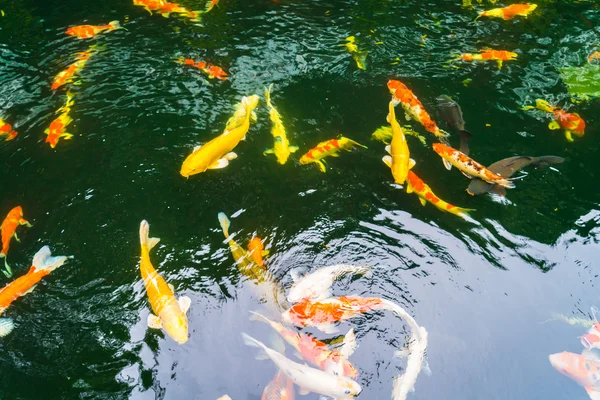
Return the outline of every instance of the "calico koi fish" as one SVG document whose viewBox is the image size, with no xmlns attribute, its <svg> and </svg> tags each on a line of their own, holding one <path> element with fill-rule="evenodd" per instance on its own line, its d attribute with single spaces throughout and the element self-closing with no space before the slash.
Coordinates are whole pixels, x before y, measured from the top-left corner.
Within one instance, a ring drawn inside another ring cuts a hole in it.
<svg viewBox="0 0 600 400">
<path fill-rule="evenodd" d="M 364 70 L 367 68 L 366 59 L 368 55 L 368 51 L 360 51 L 356 44 L 356 40 L 355 36 L 350 36 L 345 39 L 346 43 L 344 45 L 355 61 L 359 69 Z"/>
<path fill-rule="evenodd" d="M 266 346 L 261 342 L 251 337 L 244 333 L 242 333 L 244 343 L 249 346 L 261 348 L 266 354 L 284 374 L 300 387 L 299 393 L 302 395 L 312 392 L 332 397 L 337 400 L 349 400 L 358 396 L 362 390 L 361 386 L 355 381 L 345 376 L 337 376 L 330 373 L 313 368 L 305 364 L 299 364 L 289 359 L 282 354 Z"/>
<path fill-rule="evenodd" d="M 264 322 L 271 326 L 274 330 L 280 334 L 282 338 L 298 352 L 304 360 L 318 367 L 323 370 L 339 375 L 347 376 L 354 379 L 358 378 L 358 370 L 347 360 L 357 347 L 355 334 L 352 328 L 345 336 L 342 344 L 338 349 L 330 350 L 326 344 L 309 335 L 286 328 L 282 323 L 275 322 L 256 312 L 251 312 L 252 316 L 251 319 Z"/>
<path fill-rule="evenodd" d="M 357 146 L 367 149 L 367 147 L 356 142 L 348 138 L 340 136 L 338 138 L 325 141 L 320 143 L 314 148 L 310 150 L 300 158 L 299 163 L 305 165 L 311 163 L 316 163 L 318 166 L 321 172 L 326 173 L 326 168 L 324 158 L 328 156 L 335 157 L 339 157 L 339 152 L 342 150 L 350 151 Z"/>
<path fill-rule="evenodd" d="M 107 24 L 95 26 L 91 25 L 83 25 L 71 27 L 67 29 L 65 33 L 68 35 L 74 36 L 80 39 L 88 39 L 93 37 L 105 31 L 113 31 L 121 28 L 119 21 L 112 21 Z"/>
<path fill-rule="evenodd" d="M 432 145 L 434 150 L 444 160 L 458 169 L 464 174 L 469 177 L 476 177 L 490 183 L 496 184 L 511 189 L 515 187 L 514 183 L 498 174 L 493 172 L 486 168 L 481 164 L 457 150 L 444 144 L 436 143 Z"/>
<path fill-rule="evenodd" d="M 294 392 L 294 385 L 292 380 L 288 377 L 279 369 L 272 381 L 268 383 L 264 390 L 262 395 L 261 400 L 294 400 L 295 397 Z"/>
<path fill-rule="evenodd" d="M 79 54 L 76 61 L 67 68 L 56 75 L 51 86 L 51 90 L 56 90 L 60 87 L 71 81 L 74 75 L 80 71 L 85 65 L 92 54 L 90 50 L 80 53 Z"/>
<path fill-rule="evenodd" d="M 218 169 L 225 168 L 231 160 L 237 158 L 237 154 L 231 151 L 238 145 L 241 140 L 244 140 L 250 126 L 250 119 L 256 119 L 254 111 L 258 104 L 259 100 L 258 96 L 254 95 L 249 97 L 244 97 L 238 106 L 235 113 L 228 121 L 225 130 L 222 134 L 203 145 L 197 146 L 189 156 L 184 161 L 181 168 L 180 174 L 186 178 L 192 175 L 204 172 L 208 169 Z"/>
<path fill-rule="evenodd" d="M 13 237 L 18 241 L 20 241 L 15 230 L 20 226 L 24 225 L 27 227 L 33 227 L 28 221 L 23 218 L 23 211 L 21 206 L 17 206 L 10 210 L 8 214 L 2 223 L 1 227 L 0 227 L 2 243 L 2 249 L 0 252 L 0 258 L 4 258 L 5 264 L 5 271 L 3 271 L 6 276 L 10 278 L 12 275 L 12 271 L 7 262 L 7 254 L 10 246 L 10 242 Z"/>
<path fill-rule="evenodd" d="M 290 155 L 298 150 L 298 146 L 291 146 L 288 139 L 279 113 L 271 103 L 271 94 L 272 84 L 269 88 L 265 88 L 265 97 L 271 121 L 273 125 L 271 131 L 271 133 L 274 138 L 274 144 L 273 148 L 265 150 L 263 154 L 265 155 L 270 154 L 274 154 L 277 159 L 277 162 L 282 165 L 286 163 Z"/>
<path fill-rule="evenodd" d="M 528 106 L 523 108 L 524 110 L 528 110 L 536 108 L 545 112 L 552 113 L 554 120 L 547 126 L 552 130 L 563 129 L 566 138 L 569 142 L 573 142 L 574 140 L 572 135 L 574 134 L 579 137 L 584 137 L 586 122 L 576 113 L 568 113 L 565 111 L 551 105 L 546 101 L 539 98 L 536 102 L 536 106 Z"/>
<path fill-rule="evenodd" d="M 413 119 L 419 123 L 429 132 L 435 135 L 441 142 L 446 143 L 447 139 L 446 138 L 449 134 L 439 128 L 426 111 L 423 105 L 409 88 L 398 80 L 390 80 L 387 84 L 389 90 L 392 95 L 392 99 L 394 105 L 401 104 L 406 114 L 407 119 Z"/>
<path fill-rule="evenodd" d="M 537 4 L 513 4 L 503 8 L 497 8 L 481 12 L 478 16 L 477 19 L 481 17 L 493 17 L 502 18 L 505 20 L 511 20 L 517 16 L 527 17 L 531 13 L 537 8 Z"/>
<path fill-rule="evenodd" d="M 29 271 L 24 275 L 16 279 L 0 290 L 0 315 L 2 315 L 6 310 L 15 300 L 32 292 L 41 279 L 64 264 L 70 257 L 64 256 L 58 256 L 52 257 L 51 252 L 48 246 L 43 246 L 34 256 L 32 265 Z M 0 336 L 4 336 L 11 331 L 12 320 L 8 318 L 2 318 L 0 321 Z"/>
<path fill-rule="evenodd" d="M 357 266 L 340 264 L 320 268 L 313 272 L 302 277 L 291 275 L 294 282 L 287 296 L 289 302 L 293 303 L 305 300 L 322 300 L 331 297 L 330 288 L 335 280 L 342 276 L 349 274 L 357 274 L 364 275 L 370 272 L 372 268 L 365 266 Z"/>
<path fill-rule="evenodd" d="M 18 134 L 17 132 L 12 129 L 12 126 L 0 118 L 0 136 L 6 136 L 6 141 L 9 141 L 14 139 Z"/>
<path fill-rule="evenodd" d="M 178 299 L 176 299 L 173 286 L 167 283 L 163 277 L 159 274 L 153 266 L 150 259 L 150 250 L 157 245 L 161 239 L 149 237 L 149 225 L 147 221 L 143 220 L 140 225 L 139 235 L 140 235 L 141 254 L 140 261 L 140 271 L 148 297 L 151 306 L 154 314 L 150 313 L 147 321 L 148 327 L 154 329 L 163 329 L 173 339 L 180 344 L 186 343 L 188 339 L 188 320 L 186 314 L 190 307 L 191 303 L 191 299 L 186 296 L 182 296 Z"/>
<path fill-rule="evenodd" d="M 571 379 L 584 388 L 592 400 L 596 400 L 600 399 L 600 362 L 594 354 L 588 351 L 584 351 L 581 355 L 564 351 L 566 352 L 551 354 L 549 358 L 550 363 L 557 371 Z"/>
<path fill-rule="evenodd" d="M 67 95 L 67 100 L 64 106 L 63 106 L 56 111 L 56 114 L 60 113 L 58 117 L 52 121 L 49 127 L 44 131 L 47 135 L 45 142 L 50 144 L 51 148 L 55 148 L 61 138 L 68 140 L 74 136 L 66 131 L 66 127 L 73 121 L 69 114 L 74 103 L 72 94 L 68 92 Z"/>
<path fill-rule="evenodd" d="M 390 123 L 392 131 L 392 139 L 390 145 L 386 146 L 386 150 L 391 156 L 391 170 L 395 183 L 402 185 L 406 180 L 409 170 L 414 167 L 415 161 L 410 158 L 410 153 L 406 138 L 399 124 L 396 119 L 395 114 L 394 102 L 390 100 L 389 107 L 389 113 L 387 117 L 388 124 Z"/>
<path fill-rule="evenodd" d="M 487 49 L 480 51 L 480 54 L 464 53 L 457 57 L 465 61 L 487 61 L 491 60 L 496 61 L 499 69 L 501 69 L 504 61 L 511 61 L 517 59 L 518 55 L 517 53 L 512 52 L 504 50 L 497 50 Z"/>
<path fill-rule="evenodd" d="M 264 249 L 264 244 L 262 240 L 258 237 L 253 237 L 248 244 L 248 254 L 256 264 L 262 268 L 265 268 L 264 263 L 263 257 L 268 255 L 269 251 Z"/>
</svg>

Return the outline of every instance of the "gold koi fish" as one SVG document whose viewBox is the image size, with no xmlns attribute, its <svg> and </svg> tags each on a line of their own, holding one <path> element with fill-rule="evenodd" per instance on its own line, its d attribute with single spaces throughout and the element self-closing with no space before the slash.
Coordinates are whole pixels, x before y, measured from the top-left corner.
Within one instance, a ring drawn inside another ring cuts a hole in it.
<svg viewBox="0 0 600 400">
<path fill-rule="evenodd" d="M 286 163 L 290 155 L 298 150 L 298 146 L 291 146 L 288 139 L 279 113 L 271 103 L 271 94 L 272 84 L 269 88 L 265 88 L 265 96 L 270 118 L 273 124 L 271 131 L 271 133 L 274 138 L 274 144 L 273 148 L 265 150 L 263 154 L 265 155 L 269 154 L 273 154 L 277 157 L 277 162 L 282 165 Z"/>
</svg>

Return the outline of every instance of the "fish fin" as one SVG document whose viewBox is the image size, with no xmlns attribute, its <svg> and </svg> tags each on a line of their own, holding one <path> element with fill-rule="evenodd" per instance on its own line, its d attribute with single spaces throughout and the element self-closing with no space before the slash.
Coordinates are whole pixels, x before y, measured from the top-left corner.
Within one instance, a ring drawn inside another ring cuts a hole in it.
<svg viewBox="0 0 600 400">
<path fill-rule="evenodd" d="M 147 221 L 143 220 L 140 225 L 140 243 L 147 246 L 149 251 L 150 250 L 154 247 L 160 242 L 160 238 L 150 238 L 149 235 L 149 225 Z"/>
<path fill-rule="evenodd" d="M 600 392 L 593 389 L 594 388 L 588 387 L 583 388 L 585 389 L 589 396 L 591 400 L 600 400 Z"/>
<path fill-rule="evenodd" d="M 343 342 L 339 350 L 340 355 L 346 359 L 348 359 L 354 352 L 358 346 L 355 333 L 353 328 L 351 328 L 344 337 Z"/>
<path fill-rule="evenodd" d="M 224 234 L 227 239 L 229 237 L 229 233 L 230 221 L 227 216 L 224 213 L 220 212 L 218 214 L 218 219 Z"/>
<path fill-rule="evenodd" d="M 410 158 L 409 161 L 409 163 L 408 168 L 411 169 L 416 165 L 416 163 L 414 159 Z"/>
<path fill-rule="evenodd" d="M 389 154 L 391 154 L 391 145 L 386 145 L 385 147 L 385 151 Z"/>
<path fill-rule="evenodd" d="M 265 322 L 270 324 L 272 321 L 263 315 L 259 313 L 254 311 L 250 311 L 250 312 L 252 315 L 248 318 L 252 321 L 260 321 Z"/>
<path fill-rule="evenodd" d="M 324 163 L 322 161 L 316 160 L 315 162 L 318 166 L 320 171 L 324 173 L 326 172 L 326 167 Z"/>
<path fill-rule="evenodd" d="M 13 330 L 15 326 L 13 320 L 9 318 L 0 318 L 0 337 L 4 337 L 10 334 Z"/>
<path fill-rule="evenodd" d="M 274 336 L 272 336 L 271 343 L 271 348 L 276 351 L 282 354 L 286 353 L 285 352 L 285 345 L 283 341 L 280 336 L 273 332 Z"/>
<path fill-rule="evenodd" d="M 230 161 L 236 159 L 238 157 L 236 153 L 234 152 L 230 152 L 226 154 L 225 154 L 224 158 L 225 158 Z"/>
<path fill-rule="evenodd" d="M 452 168 L 452 164 L 448 161 L 446 159 L 442 159 L 444 165 L 447 170 L 451 170 Z"/>
<path fill-rule="evenodd" d="M 427 360 L 424 360 L 423 363 L 423 371 L 427 376 L 431 376 L 432 374 L 432 373 L 431 369 Z"/>
<path fill-rule="evenodd" d="M 470 179 L 474 178 L 470 175 L 466 173 L 461 171 L 462 174 L 469 179 Z"/>
<path fill-rule="evenodd" d="M 499 69 L 501 69 L 503 64 L 503 60 L 497 60 L 498 68 Z"/>
<path fill-rule="evenodd" d="M 405 118 L 408 122 L 409 121 L 413 118 L 407 113 L 405 113 Z"/>
<path fill-rule="evenodd" d="M 20 238 L 18 237 L 17 232 L 14 232 L 13 235 L 12 235 L 15 240 L 19 243 L 21 242 Z"/>
<path fill-rule="evenodd" d="M 175 289 L 173 284 L 167 283 L 169 284 L 167 284 L 170 289 L 174 294 L 175 290 Z"/>
<path fill-rule="evenodd" d="M 37 270 L 52 271 L 60 267 L 66 262 L 69 257 L 65 256 L 51 256 L 51 252 L 48 246 L 43 246 L 35 255 L 33 259 L 33 267 Z"/>
<path fill-rule="evenodd" d="M 23 291 L 22 295 L 27 295 L 32 293 L 37 286 L 37 284 L 32 286 L 24 292 Z"/>
<path fill-rule="evenodd" d="M 166 13 L 161 13 L 159 14 L 166 18 L 169 18 L 170 16 L 170 12 L 164 12 Z"/>
<path fill-rule="evenodd" d="M 162 328 L 162 324 L 160 318 L 157 316 L 151 313 L 148 316 L 147 320 L 147 324 L 149 328 L 154 329 L 160 329 Z"/>
<path fill-rule="evenodd" d="M 556 130 L 560 129 L 560 126 L 558 122 L 553 120 L 548 124 L 548 128 L 551 130 Z"/>
<path fill-rule="evenodd" d="M 324 323 L 316 324 L 315 327 L 321 331 L 327 334 L 333 334 L 339 332 L 339 330 L 333 323 L 329 323 L 325 322 Z"/>
<path fill-rule="evenodd" d="M 382 160 L 387 166 L 391 168 L 392 164 L 392 157 L 388 155 L 383 157 Z"/>
<path fill-rule="evenodd" d="M 202 145 L 198 145 L 193 148 L 193 152 L 197 151 L 198 150 L 202 147 Z"/>
<path fill-rule="evenodd" d="M 300 387 L 299 388 L 298 393 L 301 395 L 307 395 L 311 392 L 310 391 L 304 388 Z"/>
<path fill-rule="evenodd" d="M 288 148 L 290 152 L 290 153 L 294 153 L 299 150 L 299 147 L 297 146 L 289 146 L 289 148 Z"/>
<path fill-rule="evenodd" d="M 263 344 L 263 343 L 243 332 L 241 333 L 243 341 L 246 346 L 255 347 L 262 349 L 263 350 L 262 354 L 267 355 L 265 350 L 268 348 Z"/>
<path fill-rule="evenodd" d="M 427 204 L 426 200 L 420 197 L 419 196 L 419 200 L 422 206 L 425 206 Z"/>
<path fill-rule="evenodd" d="M 398 350 L 394 353 L 394 357 L 402 359 L 408 358 L 410 354 L 410 350 L 407 348 L 403 348 L 402 350 Z"/>
<path fill-rule="evenodd" d="M 109 24 L 111 30 L 121 29 L 122 28 L 119 21 L 115 20 L 108 23 L 108 26 Z"/>
<path fill-rule="evenodd" d="M 251 120 L 254 122 L 256 122 L 258 118 L 257 119 L 257 115 L 255 111 L 252 111 L 250 115 Z"/>
<path fill-rule="evenodd" d="M 572 136 L 571 131 L 567 130 L 565 130 L 565 136 L 567 140 L 567 141 L 571 142 L 575 141 L 574 140 Z"/>
<path fill-rule="evenodd" d="M 221 169 L 226 167 L 229 165 L 229 161 L 227 158 L 223 157 L 224 158 L 221 158 L 216 161 L 207 168 L 211 169 Z"/>
<path fill-rule="evenodd" d="M 272 147 L 271 149 L 267 149 L 263 151 L 263 155 L 274 154 L 274 150 Z"/>
<path fill-rule="evenodd" d="M 181 296 L 178 300 L 179 306 L 182 312 L 185 314 L 189 311 L 191 304 L 191 300 L 189 297 L 185 296 Z"/>
<path fill-rule="evenodd" d="M 409 194 L 413 193 L 414 192 L 414 188 L 413 187 L 410 183 L 411 182 L 407 182 L 406 188 L 406 192 Z"/>
</svg>

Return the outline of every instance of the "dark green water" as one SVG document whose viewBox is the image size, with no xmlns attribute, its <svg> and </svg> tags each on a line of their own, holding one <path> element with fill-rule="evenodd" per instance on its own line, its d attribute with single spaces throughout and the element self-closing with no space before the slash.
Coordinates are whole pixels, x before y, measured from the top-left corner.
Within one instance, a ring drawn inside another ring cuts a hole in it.
<svg viewBox="0 0 600 400">
<path fill-rule="evenodd" d="M 546 320 L 555 312 L 586 319 L 590 305 L 598 304 L 598 271 L 600 204 L 598 153 L 599 101 L 574 106 L 587 122 L 586 137 L 569 145 L 560 132 L 547 130 L 547 119 L 518 109 L 538 98 L 563 102 L 569 98 L 556 68 L 582 64 L 599 43 L 600 8 L 592 3 L 543 2 L 532 17 L 515 21 L 485 20 L 472 24 L 476 12 L 460 8 L 460 1 L 374 1 L 224 0 L 196 27 L 183 18 L 152 16 L 127 0 L 0 0 L 0 111 L 21 135 L 0 145 L 1 215 L 18 204 L 35 227 L 20 231 L 22 245 L 13 241 L 9 257 L 17 277 L 28 270 L 34 253 L 45 243 L 56 253 L 76 256 L 7 311 L 18 327 L 0 342 L 0 399 L 214 399 L 227 392 L 234 400 L 259 399 L 275 370 L 271 362 L 254 360 L 255 351 L 241 344 L 241 330 L 267 341 L 270 328 L 248 320 L 248 311 L 261 307 L 249 283 L 240 276 L 218 226 L 217 212 L 230 214 L 237 241 L 244 244 L 255 234 L 265 239 L 271 254 L 267 264 L 285 288 L 292 284 L 288 271 L 338 263 L 367 264 L 376 267 L 373 278 L 336 283 L 334 293 L 382 296 L 401 303 L 429 333 L 428 359 L 434 375 L 419 377 L 413 399 L 586 399 L 585 391 L 550 367 L 548 353 L 582 350 L 577 338 L 585 329 Z M 383 145 L 369 140 L 372 131 L 385 123 L 389 94 L 385 85 L 390 77 L 404 81 L 433 114 L 435 97 L 445 92 L 461 104 L 472 138 L 473 157 L 485 164 L 514 155 L 555 155 L 567 158 L 557 169 L 531 170 L 502 203 L 487 196 L 471 197 L 464 192 L 468 182 L 457 170 L 447 172 L 434 152 L 408 137 L 418 173 L 443 200 L 472 209 L 478 226 L 441 212 L 392 186 L 390 172 L 381 161 Z M 177 171 L 194 146 L 220 133 L 242 95 L 259 94 L 274 82 L 273 100 L 283 117 L 291 142 L 301 149 L 283 168 L 261 152 L 272 145 L 267 109 L 260 105 L 259 116 L 229 167 L 184 179 Z M 192 298 L 189 342 L 182 346 L 145 326 L 149 306 L 138 271 L 138 224 L 145 218 L 161 242 L 151 260 L 178 292 Z M 391 359 L 408 330 L 398 319 L 379 312 L 352 320 L 361 344 L 352 360 L 360 368 L 361 400 L 390 398 L 392 377 L 402 372 L 403 363 Z M 72 54 L 94 43 L 106 46 L 84 67 L 73 107 L 72 141 L 61 141 L 53 151 L 45 142 L 44 132 L 65 95 L 49 90 L 53 76 L 72 62 Z M 370 147 L 332 160 L 326 174 L 297 162 L 299 156 L 319 142 L 341 133 Z M 476 50 L 486 46 L 516 51 L 520 57 L 499 71 L 494 64 L 463 64 L 461 69 L 443 68 L 453 53 Z M 68 25 L 98 24 L 127 18 L 125 28 L 84 42 L 62 34 Z M 180 56 L 210 61 L 230 72 L 232 80 L 218 83 L 172 62 Z M 369 70 L 360 71 L 339 43 L 352 33 L 369 52 Z M 189 9 L 202 9 L 204 1 L 184 1 Z"/>
</svg>

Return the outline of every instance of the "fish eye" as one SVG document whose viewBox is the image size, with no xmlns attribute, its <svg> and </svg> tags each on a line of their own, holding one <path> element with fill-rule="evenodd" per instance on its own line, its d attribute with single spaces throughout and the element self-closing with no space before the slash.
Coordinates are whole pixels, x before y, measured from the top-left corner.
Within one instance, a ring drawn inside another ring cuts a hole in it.
<svg viewBox="0 0 600 400">
<path fill-rule="evenodd" d="M 348 395 L 352 392 L 350 390 L 346 390 L 344 393 L 347 395 Z"/>
</svg>

